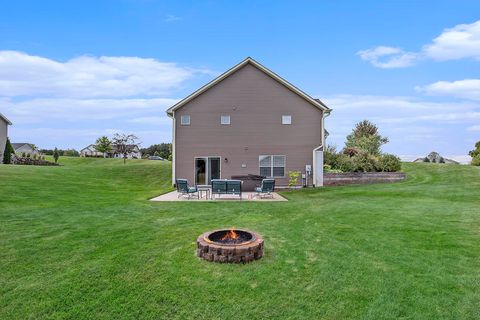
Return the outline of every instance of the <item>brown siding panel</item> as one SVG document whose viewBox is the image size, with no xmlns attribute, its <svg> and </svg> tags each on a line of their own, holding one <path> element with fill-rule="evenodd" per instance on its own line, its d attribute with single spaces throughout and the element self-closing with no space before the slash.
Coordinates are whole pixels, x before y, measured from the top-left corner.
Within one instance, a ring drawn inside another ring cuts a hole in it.
<svg viewBox="0 0 480 320">
<path fill-rule="evenodd" d="M 227 178 L 240 174 L 259 174 L 258 155 L 287 155 L 285 173 L 292 170 L 304 171 L 304 166 L 308 164 L 312 165 L 312 150 L 321 144 L 321 127 L 322 111 L 305 100 L 252 65 L 248 64 L 181 108 L 175 111 L 176 130 L 175 152 L 176 178 L 186 178 L 194 184 L 194 157 L 203 156 L 221 156 L 221 178 Z M 220 125 L 220 115 L 231 115 L 231 125 Z M 281 125 L 281 115 L 292 115 L 292 125 Z M 180 121 L 181 115 L 190 115 L 190 126 L 181 126 Z M 287 185 L 288 179 L 277 179 L 278 185 Z M 241 168 L 242 164 L 246 164 L 246 168 Z M 227 158 L 228 162 L 223 161 Z"/>
<path fill-rule="evenodd" d="M 0 165 L 2 162 L 3 158 L 3 154 L 6 143 L 6 141 L 8 134 L 7 135 L 8 129 L 8 125 L 0 116 Z"/>
</svg>

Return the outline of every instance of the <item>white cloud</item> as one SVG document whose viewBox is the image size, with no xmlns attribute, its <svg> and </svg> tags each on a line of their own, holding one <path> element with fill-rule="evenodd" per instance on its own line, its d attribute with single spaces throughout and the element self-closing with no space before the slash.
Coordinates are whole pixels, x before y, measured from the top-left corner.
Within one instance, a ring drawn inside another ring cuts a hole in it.
<svg viewBox="0 0 480 320">
<path fill-rule="evenodd" d="M 451 82 L 445 81 L 440 81 L 421 87 L 423 86 L 416 87 L 417 90 L 429 95 L 442 96 L 450 96 L 467 99 L 474 100 L 480 100 L 480 79 L 465 79 Z"/>
<path fill-rule="evenodd" d="M 31 99 L 20 101 L 16 101 L 12 99 L 0 99 L 0 103 L 12 122 L 16 125 L 42 123 L 49 121 L 74 122 L 87 121 L 110 120 L 114 119 L 127 121 L 127 120 L 141 117 L 146 114 L 164 115 L 167 108 L 175 104 L 179 100 L 166 98 L 136 99 L 132 98 L 120 99 L 88 99 L 45 98 L 41 99 Z"/>
<path fill-rule="evenodd" d="M 163 125 L 167 124 L 170 125 L 172 121 L 168 116 L 161 117 L 159 116 L 152 116 L 150 117 L 140 117 L 129 120 L 129 122 L 138 124 L 155 125 Z"/>
<path fill-rule="evenodd" d="M 468 131 L 471 131 L 478 132 L 476 131 L 480 132 L 480 125 L 474 125 L 467 128 Z"/>
<path fill-rule="evenodd" d="M 126 97 L 143 95 L 150 96 L 165 96 L 185 81 L 200 73 L 211 73 L 207 70 L 195 69 L 180 66 L 175 63 L 161 62 L 150 58 L 128 57 L 103 57 L 81 56 L 63 62 L 15 51 L 0 51 L 0 96 L 18 97 L 19 96 L 84 98 L 101 97 Z"/>
<path fill-rule="evenodd" d="M 385 151 L 397 154 L 426 154 L 434 150 L 444 154 L 467 154 L 471 144 L 467 139 L 471 134 L 465 128 L 477 125 L 480 120 L 480 103 L 472 101 L 444 102 L 434 102 L 410 97 L 394 96 L 372 96 L 336 95 L 322 98 L 329 107 L 333 108 L 333 112 L 326 120 L 326 128 L 331 134 L 326 141 L 330 144 L 334 144 L 341 148 L 344 144 L 345 139 L 356 123 L 364 119 L 368 119 L 377 124 L 381 133 L 390 138 L 390 143 L 385 146 Z"/>
<path fill-rule="evenodd" d="M 181 20 L 183 18 L 173 15 L 167 15 L 165 19 L 163 20 L 166 22 L 172 22 Z"/>
<path fill-rule="evenodd" d="M 399 124 L 399 129 L 403 130 L 403 124 L 427 123 L 439 125 L 446 124 L 469 122 L 480 120 L 480 104 L 475 102 L 433 102 L 416 99 L 410 97 L 394 96 L 367 96 L 345 95 L 337 95 L 324 99 L 328 106 L 332 107 L 334 110 L 332 117 L 337 113 L 343 114 L 349 113 L 350 117 L 345 116 L 345 119 L 349 119 L 351 124 L 339 126 L 351 130 L 353 121 L 359 121 L 365 118 L 370 119 L 380 124 L 387 126 L 392 130 L 396 128 L 395 124 Z M 422 131 L 422 135 L 427 133 L 423 130 L 433 130 L 437 127 L 429 125 L 415 128 L 416 132 Z"/>
<path fill-rule="evenodd" d="M 63 61 L 59 61 L 15 51 L 0 51 L 0 107 L 13 123 L 8 133 L 13 141 L 29 141 L 41 147 L 69 147 L 80 148 L 92 142 L 100 135 L 111 135 L 116 132 L 128 132 L 134 133 L 147 143 L 157 143 L 170 140 L 171 131 L 170 121 L 164 112 L 179 100 L 173 98 L 187 80 L 206 75 L 210 77 L 213 73 L 205 69 L 197 69 L 181 66 L 175 63 L 161 62 L 155 59 L 134 57 L 102 57 L 82 56 Z"/>
<path fill-rule="evenodd" d="M 470 24 L 461 24 L 451 28 L 445 29 L 439 36 L 432 40 L 431 44 L 424 45 L 418 53 L 412 52 L 408 52 L 396 47 L 380 46 L 360 51 L 357 54 L 364 60 L 369 62 L 376 67 L 383 68 L 399 68 L 411 66 L 423 59 L 431 59 L 437 61 L 455 60 L 467 58 L 472 58 L 480 60 L 480 20 Z"/>
<path fill-rule="evenodd" d="M 449 29 L 445 29 L 438 37 L 434 39 L 432 44 L 426 45 L 422 50 L 424 54 L 430 58 L 441 61 L 446 60 L 453 60 L 467 58 L 471 58 L 480 59 L 480 20 L 470 24 L 461 24 Z"/>
<path fill-rule="evenodd" d="M 382 46 L 379 46 L 372 49 L 363 50 L 356 53 L 358 54 L 362 59 L 369 62 L 376 67 L 385 69 L 406 67 L 410 66 L 414 64 L 417 57 L 416 53 L 406 52 L 398 48 Z"/>
</svg>

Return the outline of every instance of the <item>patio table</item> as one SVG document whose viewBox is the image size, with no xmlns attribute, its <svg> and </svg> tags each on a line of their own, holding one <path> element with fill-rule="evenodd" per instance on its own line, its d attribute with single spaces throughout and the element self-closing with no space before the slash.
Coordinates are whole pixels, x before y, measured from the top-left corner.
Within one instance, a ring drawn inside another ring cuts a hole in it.
<svg viewBox="0 0 480 320">
<path fill-rule="evenodd" d="M 211 195 L 211 186 L 209 185 L 197 185 L 197 189 L 199 194 L 199 198 L 202 199 L 203 197 L 203 193 L 205 193 L 205 198 L 206 200 L 210 199 Z"/>
</svg>

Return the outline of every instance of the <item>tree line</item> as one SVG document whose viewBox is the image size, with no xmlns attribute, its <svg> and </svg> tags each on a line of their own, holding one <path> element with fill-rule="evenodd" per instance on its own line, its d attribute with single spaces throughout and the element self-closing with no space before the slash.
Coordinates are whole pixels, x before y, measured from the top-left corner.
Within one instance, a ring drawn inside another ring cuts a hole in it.
<svg viewBox="0 0 480 320">
<path fill-rule="evenodd" d="M 142 157 L 157 156 L 164 158 L 162 159 L 172 160 L 172 144 L 170 143 L 161 143 L 159 144 L 154 144 L 148 147 L 149 148 L 144 148 L 140 149 L 141 153 L 142 153 Z"/>
</svg>

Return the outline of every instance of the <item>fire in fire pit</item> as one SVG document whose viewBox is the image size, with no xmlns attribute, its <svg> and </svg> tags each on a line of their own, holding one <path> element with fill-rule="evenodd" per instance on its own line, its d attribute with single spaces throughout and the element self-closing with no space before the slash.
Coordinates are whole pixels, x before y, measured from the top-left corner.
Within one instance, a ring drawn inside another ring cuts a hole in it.
<svg viewBox="0 0 480 320">
<path fill-rule="evenodd" d="M 233 228 L 229 230 L 222 230 L 213 232 L 208 236 L 207 241 L 217 242 L 223 244 L 235 245 L 245 243 L 253 239 L 252 233 L 241 230 L 237 230 Z"/>
<path fill-rule="evenodd" d="M 234 229 L 230 229 L 229 231 L 225 233 L 225 235 L 219 240 L 225 243 L 231 243 L 231 242 L 235 243 L 239 238 L 239 236 Z"/>
<path fill-rule="evenodd" d="M 228 230 L 218 230 L 204 233 L 197 238 L 197 256 L 198 256 L 208 261 L 221 262 L 244 263 L 250 262 L 254 260 L 259 259 L 263 256 L 263 238 L 255 232 L 233 228 Z"/>
</svg>

